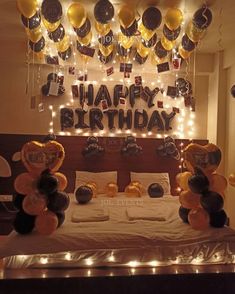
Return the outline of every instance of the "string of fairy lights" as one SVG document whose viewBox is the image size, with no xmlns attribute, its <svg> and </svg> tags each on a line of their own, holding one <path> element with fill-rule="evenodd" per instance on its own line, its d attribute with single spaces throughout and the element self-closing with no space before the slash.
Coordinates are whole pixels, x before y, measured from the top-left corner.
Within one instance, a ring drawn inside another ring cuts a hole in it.
<svg viewBox="0 0 235 294">
<path fill-rule="evenodd" d="M 195 112 L 191 109 L 184 106 L 184 96 L 173 99 L 166 94 L 167 83 L 165 77 L 171 75 L 176 80 L 180 77 L 189 78 L 188 68 L 190 63 L 189 57 L 193 50 L 186 51 L 178 41 L 187 33 L 195 44 L 200 42 L 205 30 L 196 28 L 192 23 L 192 16 L 186 9 L 186 2 L 182 1 L 180 8 L 183 18 L 180 22 L 181 27 L 179 37 L 177 42 L 173 42 L 167 41 L 161 32 L 162 28 L 155 31 L 158 33 L 158 39 L 172 52 L 172 56 L 177 55 L 180 51 L 185 57 L 185 69 L 165 74 L 157 74 L 156 69 L 156 64 L 165 61 L 169 61 L 169 55 L 165 58 L 159 58 L 155 53 L 155 47 L 144 47 L 140 44 L 144 35 L 150 32 L 143 24 L 143 14 L 139 12 L 139 7 L 135 17 L 140 31 L 140 35 L 133 36 L 126 38 L 121 27 L 117 25 L 120 21 L 120 11 L 114 15 L 108 24 L 109 28 L 113 30 L 113 39 L 115 42 L 127 45 L 126 49 L 127 53 L 125 56 L 120 56 L 119 52 L 115 52 L 113 60 L 109 64 L 101 63 L 97 64 L 100 70 L 99 78 L 81 82 L 76 80 L 72 83 L 78 85 L 82 82 L 85 86 L 90 83 L 94 86 L 99 86 L 100 82 L 109 85 L 115 82 L 119 82 L 128 87 L 132 84 L 134 75 L 143 75 L 142 84 L 164 89 L 163 93 L 156 98 L 160 101 L 164 101 L 164 105 L 163 109 L 167 111 L 171 110 L 172 106 L 176 107 L 180 110 L 175 119 L 174 124 L 174 129 L 169 133 L 131 129 L 125 130 L 121 129 L 111 130 L 106 129 L 90 131 L 92 130 L 75 129 L 64 131 L 58 130 L 57 123 L 60 111 L 64 107 L 70 107 L 75 110 L 76 102 L 71 93 L 64 94 L 65 101 L 59 105 L 48 99 L 48 103 L 44 98 L 44 103 L 49 104 L 45 109 L 49 108 L 50 116 L 48 132 L 68 136 L 73 135 L 88 136 L 92 135 L 99 136 L 108 136 L 112 137 L 117 136 L 131 135 L 136 137 L 149 138 L 163 138 L 170 135 L 180 139 L 188 138 L 192 140 L 196 134 L 195 120 L 196 120 Z M 53 72 L 61 76 L 69 64 L 73 66 L 79 71 L 81 75 L 89 74 L 96 65 L 97 60 L 80 54 L 79 50 L 76 50 L 77 44 L 77 40 L 83 40 L 83 42 L 91 42 L 88 46 L 104 50 L 98 40 L 103 36 L 98 30 L 96 33 L 92 30 L 86 35 L 87 41 L 83 38 L 78 37 L 76 31 L 71 25 L 71 19 L 64 16 L 71 8 L 71 2 L 67 1 L 60 1 L 63 13 L 60 22 L 62 26 L 56 41 L 49 37 L 51 29 L 56 23 L 49 23 L 45 21 L 41 8 L 45 0 L 37 0 L 37 10 L 38 16 L 36 21 L 40 21 L 41 16 L 42 22 L 37 29 L 37 33 L 45 39 L 45 48 L 43 52 L 43 56 L 48 55 L 51 57 L 57 55 L 58 45 L 68 44 L 72 49 L 72 55 L 69 61 L 60 59 L 59 65 L 52 65 Z M 108 67 L 113 66 L 116 74 L 116 69 L 119 65 L 120 60 L 129 64 L 133 63 L 133 70 L 131 78 L 112 76 L 104 76 Z M 29 56 L 31 56 L 31 65 L 43 63 L 42 59 L 42 52 L 34 52 L 28 43 L 28 48 L 26 56 L 29 66 Z M 137 52 L 145 59 L 145 52 L 149 57 L 147 63 L 136 66 L 137 54 L 131 54 L 131 47 L 127 44 L 132 43 L 132 37 L 137 48 Z M 208 26 L 211 21 L 205 2 L 201 12 Z M 38 89 L 38 82 L 41 77 L 41 68 L 39 65 L 36 85 Z M 94 22 L 89 11 L 86 17 L 91 21 L 93 28 Z M 154 75 L 151 80 L 144 75 L 147 72 Z M 195 68 L 193 74 L 193 90 L 195 90 Z M 32 32 L 28 28 L 27 35 L 30 37 Z M 27 85 L 30 78 L 29 72 L 30 68 L 28 66 L 28 76 Z M 195 66 L 196 51 L 194 51 L 194 68 Z M 166 19 L 164 19 L 161 24 L 166 25 Z M 35 85 L 33 81 L 32 90 L 34 92 Z M 145 42 L 147 46 L 150 41 L 150 39 Z M 103 29 L 106 25 L 99 24 Z M 87 5 L 86 9 L 92 5 Z"/>
</svg>

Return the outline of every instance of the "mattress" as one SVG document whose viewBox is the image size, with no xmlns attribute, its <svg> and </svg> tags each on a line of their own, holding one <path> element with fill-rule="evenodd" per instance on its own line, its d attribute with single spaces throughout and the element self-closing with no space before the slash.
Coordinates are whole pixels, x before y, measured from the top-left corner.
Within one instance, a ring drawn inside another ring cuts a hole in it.
<svg viewBox="0 0 235 294">
<path fill-rule="evenodd" d="M 70 207 L 66 212 L 66 219 L 63 225 L 50 236 L 44 236 L 34 232 L 26 236 L 18 235 L 13 231 L 0 246 L 0 255 L 6 268 L 70 267 L 131 266 L 151 266 L 175 264 L 184 264 L 233 263 L 235 254 L 235 231 L 228 227 L 220 228 L 210 228 L 204 231 L 193 230 L 189 225 L 182 222 L 178 215 L 179 203 L 178 197 L 169 195 L 159 198 L 144 197 L 140 198 L 127 198 L 124 193 L 120 193 L 114 198 L 108 198 L 101 195 L 85 205 L 79 205 L 72 194 Z M 103 207 L 108 213 L 109 218 L 104 221 L 73 222 L 72 217 L 76 211 L 83 209 L 97 210 Z M 161 218 L 148 220 L 144 219 L 128 220 L 128 208 L 135 209 L 135 206 L 137 210 L 146 209 L 156 210 L 156 214 L 161 210 Z"/>
</svg>

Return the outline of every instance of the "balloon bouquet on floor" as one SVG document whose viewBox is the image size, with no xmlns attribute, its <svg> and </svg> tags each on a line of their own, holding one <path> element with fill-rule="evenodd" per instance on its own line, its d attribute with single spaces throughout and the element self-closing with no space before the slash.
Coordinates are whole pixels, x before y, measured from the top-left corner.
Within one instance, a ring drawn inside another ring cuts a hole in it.
<svg viewBox="0 0 235 294">
<path fill-rule="evenodd" d="M 193 229 L 198 230 L 205 230 L 211 227 L 219 228 L 224 227 L 227 223 L 228 217 L 223 209 L 224 201 L 224 192 L 227 186 L 227 181 L 225 177 L 217 173 L 216 172 L 221 160 L 222 155 L 220 150 L 215 144 L 210 144 L 203 146 L 194 143 L 190 143 L 183 151 L 184 161 L 186 167 L 188 171 L 181 173 L 176 176 L 176 180 L 182 191 L 181 192 L 179 198 L 181 205 L 179 209 L 179 215 L 183 222 L 190 224 Z"/>
<path fill-rule="evenodd" d="M 65 175 L 57 171 L 62 165 L 65 155 L 64 149 L 62 145 L 49 136 L 47 136 L 43 144 L 37 141 L 30 141 L 23 146 L 21 152 L 21 159 L 27 171 L 17 176 L 14 182 L 15 193 L 13 198 L 13 202 L 18 211 L 13 225 L 16 232 L 20 234 L 30 234 L 34 229 L 41 234 L 46 235 L 52 234 L 56 229 L 62 225 L 65 219 L 65 210 L 68 208 L 70 200 L 68 195 L 64 191 L 67 186 L 67 180 Z"/>
</svg>

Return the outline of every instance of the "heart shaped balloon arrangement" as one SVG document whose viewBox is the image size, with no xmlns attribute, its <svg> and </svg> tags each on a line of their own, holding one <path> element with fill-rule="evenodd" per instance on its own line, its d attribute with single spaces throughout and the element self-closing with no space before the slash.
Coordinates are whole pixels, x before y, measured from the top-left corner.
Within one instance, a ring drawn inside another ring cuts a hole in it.
<svg viewBox="0 0 235 294">
<path fill-rule="evenodd" d="M 217 173 L 216 172 L 221 160 L 222 156 L 221 150 L 215 144 L 208 144 L 204 146 L 198 145 L 200 144 L 191 143 L 184 149 L 183 153 L 185 166 L 188 170 L 177 175 L 176 180 L 181 190 L 179 200 L 181 205 L 179 209 L 179 216 L 185 223 L 189 223 L 194 230 L 205 230 L 211 226 L 219 228 L 227 224 L 227 217 L 226 213 L 223 209 L 224 201 L 224 192 L 227 186 L 227 180 L 224 176 Z"/>
<path fill-rule="evenodd" d="M 67 186 L 67 179 L 65 175 L 57 171 L 62 165 L 65 155 L 63 146 L 59 143 L 49 138 L 47 142 L 41 143 L 37 141 L 30 141 L 23 146 L 21 152 L 21 159 L 27 171 L 17 176 L 14 182 L 14 187 L 16 192 L 14 195 L 13 202 L 18 210 L 14 223 L 14 230 L 20 234 L 30 234 L 35 228 L 40 234 L 47 235 L 52 234 L 58 227 L 62 225 L 65 219 L 65 215 L 64 211 L 68 208 L 70 200 L 68 195 L 64 191 Z"/>
</svg>

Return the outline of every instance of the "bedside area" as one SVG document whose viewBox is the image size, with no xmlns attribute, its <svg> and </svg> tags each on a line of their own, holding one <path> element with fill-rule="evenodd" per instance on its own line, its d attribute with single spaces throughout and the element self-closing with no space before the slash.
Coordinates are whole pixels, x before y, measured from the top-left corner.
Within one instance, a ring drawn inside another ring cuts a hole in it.
<svg viewBox="0 0 235 294">
<path fill-rule="evenodd" d="M 12 231 L 12 224 L 14 220 L 15 215 L 17 211 L 14 206 L 12 202 L 12 195 L 0 195 L 0 241 L 7 235 Z"/>
</svg>

